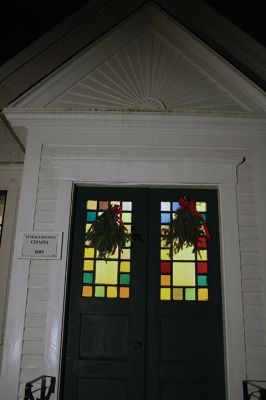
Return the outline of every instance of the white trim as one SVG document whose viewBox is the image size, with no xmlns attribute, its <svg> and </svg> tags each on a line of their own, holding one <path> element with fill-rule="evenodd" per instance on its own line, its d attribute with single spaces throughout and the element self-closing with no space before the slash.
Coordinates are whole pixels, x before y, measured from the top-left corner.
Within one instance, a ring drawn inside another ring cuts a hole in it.
<svg viewBox="0 0 266 400">
<path fill-rule="evenodd" d="M 217 115 L 207 115 L 198 113 L 190 114 L 159 112 L 133 112 L 121 111 L 117 112 L 109 111 L 75 111 L 69 112 L 37 109 L 35 110 L 30 110 L 23 108 L 9 108 L 4 108 L 4 113 L 14 127 L 19 127 L 23 126 L 29 130 L 31 134 L 36 136 L 46 134 L 64 136 L 64 140 L 68 141 L 68 133 L 71 133 L 72 144 L 78 143 L 75 136 L 73 141 L 73 129 L 80 139 L 80 133 L 87 133 L 86 137 L 88 142 L 88 135 L 103 133 L 109 141 L 105 144 L 112 143 L 114 134 L 110 137 L 106 131 L 113 127 L 117 132 L 128 136 L 134 134 L 148 135 L 149 133 L 154 135 L 170 133 L 174 137 L 177 133 L 195 134 L 195 128 L 198 135 L 252 135 L 266 136 L 266 121 L 265 114 L 255 116 Z"/>
<path fill-rule="evenodd" d="M 73 183 L 69 179 L 68 181 L 60 181 L 58 185 L 58 192 L 56 209 L 57 209 L 55 224 L 55 229 L 64 232 L 63 237 L 62 258 L 61 260 L 50 264 L 49 281 L 49 298 L 47 310 L 47 326 L 45 340 L 45 358 L 44 363 L 45 373 L 57 377 L 56 393 L 54 397 L 58 398 L 59 394 L 59 373 L 61 357 L 61 344 L 64 318 L 65 298 L 68 257 L 69 236 L 71 212 L 72 200 Z"/>
<path fill-rule="evenodd" d="M 20 252 L 20 233 L 26 229 L 32 230 L 34 220 L 40 160 L 42 144 L 29 143 L 25 159 L 21 188 L 20 202 L 17 221 L 16 237 L 15 241 L 11 274 L 7 314 L 4 343 L 2 363 L 2 373 L 0 383 L 0 392 L 2 397 L 11 400 L 16 400 L 18 391 L 23 336 L 28 284 L 29 268 L 30 260 L 18 260 L 18 256 Z M 31 180 L 26 183 L 27 176 L 31 176 Z"/>
<path fill-rule="evenodd" d="M 224 308 L 225 352 L 227 371 L 227 380 L 228 400 L 234 400 L 241 396 L 242 390 L 241 383 L 245 376 L 243 317 L 240 265 L 238 229 L 236 214 L 235 173 L 230 176 L 229 185 L 227 181 L 228 176 L 221 174 L 219 180 L 215 171 L 212 180 L 215 184 L 207 184 L 202 180 L 207 168 L 195 164 L 190 171 L 191 175 L 189 181 L 183 170 L 178 172 L 178 184 L 176 170 L 165 171 L 164 181 L 159 177 L 151 182 L 147 178 L 146 171 L 142 173 L 141 185 L 146 186 L 156 183 L 161 185 L 182 185 L 189 183 L 189 186 L 204 187 L 219 187 L 220 197 L 221 229 L 222 257 L 222 279 Z M 62 169 L 61 178 L 68 180 L 60 182 L 58 190 L 58 209 L 55 229 L 64 231 L 63 260 L 58 263 L 55 269 L 55 262 L 50 270 L 50 281 L 54 282 L 52 286 L 52 296 L 49 296 L 48 313 L 48 326 L 46 338 L 46 359 L 47 373 L 52 371 L 59 380 L 59 364 L 55 354 L 59 355 L 61 349 L 62 321 L 63 299 L 65 295 L 65 287 L 61 278 L 66 275 L 66 270 L 68 250 L 67 239 L 69 231 L 69 225 L 65 218 L 66 213 L 71 207 L 72 178 L 69 174 L 69 170 L 66 166 L 64 178 Z M 116 161 L 113 165 L 110 173 L 106 180 L 102 180 L 98 177 L 97 185 L 136 185 L 136 179 L 124 181 L 115 179 L 112 171 L 124 170 L 124 165 Z M 85 180 L 81 170 L 76 171 L 74 181 L 88 185 L 96 183 L 91 178 L 95 173 L 94 169 L 89 168 L 87 163 L 87 179 Z M 213 171 L 213 165 L 208 164 L 209 176 Z M 220 171 L 224 168 L 224 164 L 218 164 Z M 154 165 L 146 166 L 154 171 Z M 55 300 L 58 307 L 55 313 Z M 231 164 L 234 171 L 236 165 Z M 231 307 L 233 301 L 234 307 Z"/>
<path fill-rule="evenodd" d="M 219 56 L 210 48 L 188 31 L 175 20 L 156 6 L 150 5 L 143 8 L 128 19 L 99 40 L 94 43 L 81 53 L 74 57 L 60 68 L 39 84 L 34 87 L 12 103 L 12 107 L 46 107 L 51 103 L 60 95 L 89 73 L 95 69 L 120 49 L 124 47 L 138 36 L 145 30 L 150 29 L 154 29 L 175 47 L 188 59 L 207 74 L 209 78 L 219 84 L 229 96 L 234 98 L 238 103 L 242 105 L 243 109 L 250 112 L 261 112 L 265 111 L 266 105 L 264 93 L 246 78 L 237 71 L 227 62 Z"/>
<path fill-rule="evenodd" d="M 242 386 L 242 382 L 246 377 L 245 353 L 243 313 L 243 301 L 242 297 L 240 257 L 238 222 L 237 216 L 238 214 L 235 184 L 221 184 L 219 192 L 220 212 L 221 249 L 222 281 L 222 287 L 224 310 L 224 326 L 225 338 L 226 374 L 228 393 L 228 399 L 234 400 L 240 398 L 243 390 Z"/>
<path fill-rule="evenodd" d="M 5 210 L 4 221 L 1 240 L 0 253 L 1 266 L 0 271 L 0 348 L 0 362 L 1 358 L 3 341 L 3 330 L 4 324 L 6 303 L 8 290 L 8 281 L 12 259 L 12 252 L 15 229 L 15 225 L 17 210 L 19 192 L 22 169 L 22 166 L 13 165 L 7 166 L 0 166 L 0 190 L 7 191 Z"/>
</svg>

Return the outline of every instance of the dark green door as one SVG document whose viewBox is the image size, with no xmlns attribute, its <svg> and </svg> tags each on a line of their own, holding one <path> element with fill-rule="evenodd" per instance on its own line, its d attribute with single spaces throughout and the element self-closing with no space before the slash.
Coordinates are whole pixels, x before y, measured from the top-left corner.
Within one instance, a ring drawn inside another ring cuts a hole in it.
<svg viewBox="0 0 266 400">
<path fill-rule="evenodd" d="M 68 400 L 171 400 L 225 400 L 223 339 L 218 226 L 217 194 L 215 190 L 115 188 L 95 188 L 76 187 L 72 229 L 72 246 L 70 259 L 68 283 L 68 303 L 65 324 L 65 341 L 62 368 L 61 399 Z M 208 244 L 204 238 L 199 244 L 196 253 L 190 247 L 172 255 L 161 236 L 161 230 L 167 226 L 179 204 L 178 199 L 183 196 L 196 201 L 197 210 L 207 222 L 213 239 Z M 99 258 L 84 240 L 85 232 L 98 214 L 117 203 L 122 209 L 122 220 L 129 231 L 136 231 L 139 237 L 120 252 L 116 251 L 107 263 Z"/>
</svg>

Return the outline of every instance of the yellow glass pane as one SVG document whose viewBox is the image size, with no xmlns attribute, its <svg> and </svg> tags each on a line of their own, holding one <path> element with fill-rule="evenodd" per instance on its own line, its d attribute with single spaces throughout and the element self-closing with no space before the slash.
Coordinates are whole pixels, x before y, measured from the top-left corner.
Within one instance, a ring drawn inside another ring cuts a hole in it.
<svg viewBox="0 0 266 400">
<path fill-rule="evenodd" d="M 173 260 L 195 260 L 195 253 L 193 253 L 193 249 L 195 249 L 191 246 L 189 247 L 185 247 L 177 253 L 173 254 Z"/>
<path fill-rule="evenodd" d="M 127 233 L 131 233 L 131 225 L 127 224 L 124 225 L 127 231 Z"/>
<path fill-rule="evenodd" d="M 169 225 L 161 225 L 161 235 L 164 235 L 166 231 L 170 230 L 169 229 Z"/>
<path fill-rule="evenodd" d="M 117 261 L 109 261 L 105 262 L 104 260 L 98 260 L 97 262 L 96 260 L 95 277 L 95 283 L 100 284 L 117 284 L 118 263 Z"/>
<path fill-rule="evenodd" d="M 107 289 L 107 297 L 110 298 L 116 298 L 117 296 L 117 287 L 108 286 Z"/>
<path fill-rule="evenodd" d="M 173 300 L 183 300 L 183 289 L 181 288 L 173 288 Z"/>
<path fill-rule="evenodd" d="M 206 288 L 201 288 L 203 289 L 198 289 L 198 300 L 201 301 L 208 301 L 208 289 Z"/>
<path fill-rule="evenodd" d="M 121 261 L 120 266 L 120 271 L 123 272 L 130 272 L 130 262 L 128 261 Z"/>
<path fill-rule="evenodd" d="M 92 297 L 92 286 L 83 286 L 82 291 L 82 297 Z"/>
<path fill-rule="evenodd" d="M 109 255 L 109 257 L 107 258 L 114 259 L 118 259 L 119 254 L 118 249 L 118 247 L 113 255 Z"/>
<path fill-rule="evenodd" d="M 173 265 L 173 285 L 176 286 L 185 286 L 183 287 L 190 286 L 195 286 L 195 263 L 185 262 L 187 263 L 178 262 L 174 262 Z"/>
<path fill-rule="evenodd" d="M 85 227 L 85 232 L 87 233 L 88 232 L 92 225 L 92 224 L 87 223 Z"/>
<path fill-rule="evenodd" d="M 121 259 L 125 260 L 129 260 L 130 258 L 130 253 L 131 253 L 130 249 L 127 249 L 123 248 L 121 254 Z"/>
<path fill-rule="evenodd" d="M 199 250 L 198 252 L 197 250 L 197 255 L 198 261 L 207 261 L 208 259 L 208 254 L 207 250 Z"/>
<path fill-rule="evenodd" d="M 119 297 L 122 298 L 129 298 L 129 288 L 127 287 L 121 287 L 119 291 Z"/>
<path fill-rule="evenodd" d="M 87 209 L 94 210 L 98 209 L 97 208 L 97 201 L 95 200 L 88 200 L 87 203 Z"/>
<path fill-rule="evenodd" d="M 84 258 L 94 258 L 95 252 L 94 248 L 90 247 L 91 248 L 85 248 L 84 251 Z"/>
<path fill-rule="evenodd" d="M 169 249 L 161 249 L 161 260 L 170 260 L 170 258 Z"/>
<path fill-rule="evenodd" d="M 161 286 L 170 286 L 171 284 L 170 275 L 161 275 Z"/>
<path fill-rule="evenodd" d="M 160 291 L 160 299 L 163 300 L 170 300 L 171 298 L 171 289 L 169 288 L 161 288 Z"/>
<path fill-rule="evenodd" d="M 164 247 L 169 248 L 170 247 L 170 243 L 168 244 L 166 244 L 166 238 L 162 237 L 161 238 L 161 247 Z"/>
<path fill-rule="evenodd" d="M 206 212 L 207 210 L 207 203 L 205 202 L 196 202 L 196 210 L 199 212 Z"/>
<path fill-rule="evenodd" d="M 94 268 L 94 261 L 92 260 L 84 260 L 83 269 L 83 270 L 88 271 L 92 271 Z"/>
</svg>

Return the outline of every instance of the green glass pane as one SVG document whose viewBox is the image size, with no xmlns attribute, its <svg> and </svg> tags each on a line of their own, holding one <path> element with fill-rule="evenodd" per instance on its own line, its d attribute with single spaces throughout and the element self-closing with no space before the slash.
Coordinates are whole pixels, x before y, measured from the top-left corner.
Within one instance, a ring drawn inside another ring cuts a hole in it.
<svg viewBox="0 0 266 400">
<path fill-rule="evenodd" d="M 130 279 L 130 275 L 128 274 L 120 274 L 120 284 L 123 285 L 129 285 Z"/>
<path fill-rule="evenodd" d="M 88 284 L 93 282 L 93 273 L 84 273 L 83 276 L 83 282 Z"/>
<path fill-rule="evenodd" d="M 122 213 L 122 219 L 124 223 L 131 223 L 132 218 L 132 214 L 130 213 Z"/>
<path fill-rule="evenodd" d="M 185 300 L 196 300 L 196 296 L 195 289 L 190 288 L 186 288 L 185 291 Z"/>
<path fill-rule="evenodd" d="M 105 287 L 103 286 L 96 286 L 95 289 L 95 297 L 105 297 Z"/>
<path fill-rule="evenodd" d="M 200 277 L 199 275 L 197 279 L 198 283 L 198 286 L 208 286 L 207 281 L 207 276 L 205 275 L 200 275 Z"/>
</svg>

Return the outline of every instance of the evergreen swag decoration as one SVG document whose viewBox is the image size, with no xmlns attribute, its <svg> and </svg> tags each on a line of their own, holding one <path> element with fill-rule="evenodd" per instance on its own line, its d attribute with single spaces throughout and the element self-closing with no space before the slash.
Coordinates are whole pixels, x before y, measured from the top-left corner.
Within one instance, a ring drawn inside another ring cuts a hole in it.
<svg viewBox="0 0 266 400">
<path fill-rule="evenodd" d="M 186 197 L 183 197 L 178 200 L 180 207 L 175 212 L 175 218 L 171 221 L 169 225 L 169 229 L 164 229 L 163 234 L 167 245 L 173 244 L 172 250 L 175 254 L 182 250 L 184 246 L 187 247 L 193 246 L 193 252 L 195 252 L 199 238 L 206 236 L 207 240 L 212 240 L 206 223 L 200 213 L 196 209 L 195 200 L 187 200 Z"/>
<path fill-rule="evenodd" d="M 122 220 L 122 210 L 119 205 L 115 205 L 110 207 L 100 215 L 96 219 L 86 234 L 85 240 L 89 242 L 89 246 L 93 247 L 97 251 L 99 252 L 99 257 L 107 260 L 109 256 L 114 254 L 117 248 L 120 250 L 126 245 L 126 242 L 130 240 L 131 236 L 127 231 Z"/>
</svg>

